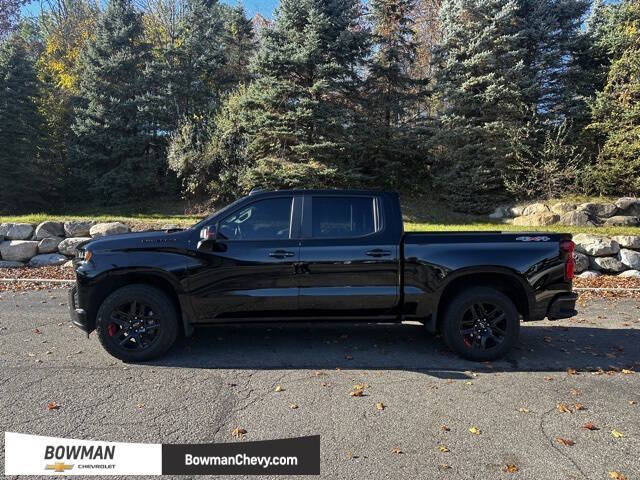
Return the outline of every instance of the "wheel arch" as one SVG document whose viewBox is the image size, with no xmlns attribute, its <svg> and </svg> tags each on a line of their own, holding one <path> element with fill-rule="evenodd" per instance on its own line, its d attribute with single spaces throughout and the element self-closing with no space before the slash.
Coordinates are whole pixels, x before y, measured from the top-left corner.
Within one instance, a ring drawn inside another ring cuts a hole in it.
<svg viewBox="0 0 640 480">
<path fill-rule="evenodd" d="M 135 270 L 137 271 L 125 270 L 119 271 L 115 269 L 93 279 L 92 284 L 92 297 L 90 301 L 90 309 L 87 313 L 91 323 L 89 332 L 94 329 L 98 310 L 106 298 L 112 293 L 120 288 L 130 285 L 137 284 L 150 285 L 164 292 L 173 304 L 179 317 L 185 335 L 190 335 L 192 332 L 192 327 L 189 322 L 179 295 L 179 284 L 172 278 L 161 272 L 150 270 Z"/>
<path fill-rule="evenodd" d="M 427 323 L 427 328 L 434 332 L 440 330 L 440 325 L 442 321 L 445 308 L 449 303 L 460 291 L 473 287 L 490 287 L 500 291 L 512 299 L 518 311 L 526 321 L 530 315 L 530 310 L 535 303 L 535 298 L 531 288 L 521 275 L 506 268 L 492 267 L 482 267 L 472 270 L 462 270 L 453 275 L 442 288 L 435 311 Z"/>
</svg>

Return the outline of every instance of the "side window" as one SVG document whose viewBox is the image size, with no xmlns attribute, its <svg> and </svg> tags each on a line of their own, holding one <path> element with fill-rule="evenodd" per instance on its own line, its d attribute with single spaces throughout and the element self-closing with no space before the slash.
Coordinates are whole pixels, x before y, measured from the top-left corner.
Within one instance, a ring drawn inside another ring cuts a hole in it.
<svg viewBox="0 0 640 480">
<path fill-rule="evenodd" d="M 220 222 L 218 228 L 218 235 L 225 239 L 232 240 L 261 240 L 288 239 L 290 232 L 292 201 L 292 197 L 284 197 L 257 201 L 233 213 Z"/>
<path fill-rule="evenodd" d="M 314 197 L 312 205 L 312 237 L 317 238 L 341 238 L 362 236 L 376 232 L 374 197 Z"/>
</svg>

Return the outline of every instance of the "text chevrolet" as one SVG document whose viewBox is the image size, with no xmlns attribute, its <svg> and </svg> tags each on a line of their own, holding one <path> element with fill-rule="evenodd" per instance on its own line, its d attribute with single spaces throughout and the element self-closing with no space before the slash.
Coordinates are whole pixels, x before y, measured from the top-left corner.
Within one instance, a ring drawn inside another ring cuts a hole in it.
<svg viewBox="0 0 640 480">
<path fill-rule="evenodd" d="M 382 322 L 421 321 L 429 332 L 439 331 L 449 348 L 466 358 L 478 361 L 494 359 L 504 355 L 518 340 L 520 321 L 567 318 L 575 315 L 576 294 L 572 292 L 574 245 L 569 234 L 537 233 L 469 232 L 426 233 L 404 232 L 399 199 L 396 193 L 347 190 L 303 190 L 295 191 L 259 191 L 237 201 L 186 230 L 141 232 L 99 238 L 82 245 L 74 262 L 77 281 L 69 296 L 72 322 L 88 334 L 95 329 L 102 345 L 110 354 L 125 361 L 141 361 L 160 356 L 172 346 L 180 332 L 190 336 L 195 326 L 258 321 L 339 321 Z"/>
</svg>

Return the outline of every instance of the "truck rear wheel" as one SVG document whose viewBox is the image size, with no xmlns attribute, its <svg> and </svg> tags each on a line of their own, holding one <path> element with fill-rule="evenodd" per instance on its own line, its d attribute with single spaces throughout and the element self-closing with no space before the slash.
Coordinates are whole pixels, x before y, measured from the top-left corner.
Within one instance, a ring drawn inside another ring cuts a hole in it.
<svg viewBox="0 0 640 480">
<path fill-rule="evenodd" d="M 100 342 L 107 352 L 119 359 L 126 362 L 135 362 L 153 359 L 165 353 L 174 343 L 177 337 L 178 329 L 178 314 L 173 303 L 163 291 L 149 285 L 140 284 L 123 287 L 110 294 L 104 301 L 99 309 L 96 320 L 96 330 Z"/>
<path fill-rule="evenodd" d="M 445 311 L 442 327 L 442 331 L 445 342 L 450 349 L 467 359 L 475 361 L 482 361 L 493 360 L 501 357 L 507 353 L 517 341 L 519 335 L 520 321 L 519 314 L 512 300 L 500 291 L 491 288 L 477 287 L 462 292 L 451 301 Z"/>
</svg>

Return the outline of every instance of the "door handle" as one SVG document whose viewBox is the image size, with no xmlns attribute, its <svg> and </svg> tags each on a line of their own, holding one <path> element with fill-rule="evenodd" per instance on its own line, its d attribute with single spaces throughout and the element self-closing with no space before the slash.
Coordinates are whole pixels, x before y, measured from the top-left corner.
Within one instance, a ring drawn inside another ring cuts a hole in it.
<svg viewBox="0 0 640 480">
<path fill-rule="evenodd" d="M 380 257 L 389 256 L 391 255 L 391 251 L 387 250 L 378 249 L 374 249 L 366 252 L 364 253 L 368 256 L 375 257 Z"/>
<path fill-rule="evenodd" d="M 291 257 L 295 255 L 294 252 L 287 251 L 281 250 L 278 250 L 271 252 L 268 254 L 270 257 L 279 258 Z"/>
</svg>

